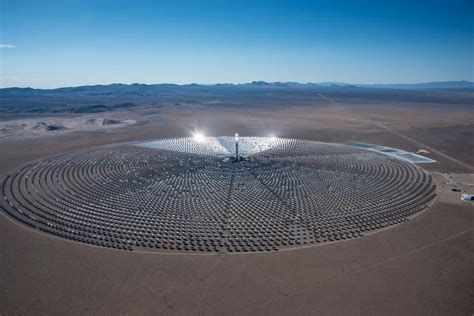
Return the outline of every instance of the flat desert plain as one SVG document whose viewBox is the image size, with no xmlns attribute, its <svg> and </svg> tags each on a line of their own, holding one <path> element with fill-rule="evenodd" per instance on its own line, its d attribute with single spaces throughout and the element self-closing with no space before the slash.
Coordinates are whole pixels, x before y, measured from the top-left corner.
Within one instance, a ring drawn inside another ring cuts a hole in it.
<svg viewBox="0 0 474 316">
<path fill-rule="evenodd" d="M 474 308 L 474 204 L 460 200 L 460 193 L 450 190 L 456 185 L 474 194 L 474 94 L 470 91 L 389 91 L 373 89 L 328 88 L 301 92 L 297 91 L 220 92 L 178 97 L 180 101 L 172 102 L 174 96 L 166 96 L 166 102 L 153 104 L 147 101 L 137 106 L 96 113 L 29 113 L 5 112 L 0 123 L 3 127 L 0 137 L 0 177 L 5 177 L 27 162 L 55 154 L 92 146 L 133 140 L 189 136 L 195 129 L 209 135 L 275 136 L 341 143 L 358 141 L 393 147 L 413 152 L 419 151 L 438 162 L 419 165 L 432 174 L 437 184 L 437 197 L 430 207 L 403 223 L 356 239 L 276 252 L 239 254 L 166 254 L 116 250 L 87 245 L 50 236 L 20 225 L 2 211 L 0 218 L 0 278 L 2 282 L 0 298 L 0 315 L 26 314 L 71 315 L 82 314 L 309 314 L 391 315 L 473 315 Z M 95 124 L 104 120 L 111 124 Z"/>
</svg>

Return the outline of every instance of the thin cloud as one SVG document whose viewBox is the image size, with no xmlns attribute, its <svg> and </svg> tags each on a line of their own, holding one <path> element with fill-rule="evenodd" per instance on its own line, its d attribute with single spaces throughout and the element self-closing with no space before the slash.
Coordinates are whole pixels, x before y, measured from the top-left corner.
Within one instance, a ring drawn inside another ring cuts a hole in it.
<svg viewBox="0 0 474 316">
<path fill-rule="evenodd" d="M 15 46 L 10 44 L 0 44 L 0 48 L 15 48 Z"/>
</svg>

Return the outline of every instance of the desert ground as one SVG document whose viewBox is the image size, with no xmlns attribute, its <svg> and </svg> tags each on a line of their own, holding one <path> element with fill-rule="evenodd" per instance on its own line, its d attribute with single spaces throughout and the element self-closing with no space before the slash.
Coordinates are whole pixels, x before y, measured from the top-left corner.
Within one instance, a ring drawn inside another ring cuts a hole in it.
<svg viewBox="0 0 474 316">
<path fill-rule="evenodd" d="M 86 245 L 49 236 L 22 226 L 2 212 L 0 218 L 1 281 L 0 315 L 31 314 L 274 314 L 429 315 L 473 315 L 474 308 L 474 203 L 460 200 L 460 192 L 451 191 L 454 185 L 474 194 L 474 95 L 473 91 L 415 91 L 350 88 L 332 88 L 303 90 L 261 89 L 213 91 L 195 89 L 190 92 L 163 93 L 156 95 L 140 94 L 134 106 L 112 106 L 108 104 L 129 104 L 131 96 L 116 96 L 99 111 L 78 110 L 76 101 L 73 111 L 48 111 L 49 102 L 14 96 L 0 96 L 7 110 L 0 112 L 0 178 L 5 177 L 27 162 L 55 154 L 92 146 L 134 140 L 188 136 L 197 129 L 208 135 L 276 136 L 342 143 L 357 141 L 393 147 L 413 152 L 419 151 L 438 162 L 420 165 L 434 176 L 437 186 L 437 198 L 431 206 L 407 222 L 356 239 L 279 252 L 246 254 L 168 254 L 121 251 Z M 18 111 L 15 101 L 22 104 L 44 104 L 39 111 Z M 95 104 L 95 100 L 83 99 L 84 104 Z"/>
</svg>

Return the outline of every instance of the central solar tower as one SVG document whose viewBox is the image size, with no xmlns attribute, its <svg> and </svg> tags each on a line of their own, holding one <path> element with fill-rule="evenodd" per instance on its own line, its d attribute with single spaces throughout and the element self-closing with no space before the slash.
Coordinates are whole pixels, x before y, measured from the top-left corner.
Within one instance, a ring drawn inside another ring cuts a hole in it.
<svg viewBox="0 0 474 316">
<path fill-rule="evenodd" d="M 239 159 L 239 135 L 237 132 L 235 135 L 235 159 L 238 163 Z"/>
</svg>

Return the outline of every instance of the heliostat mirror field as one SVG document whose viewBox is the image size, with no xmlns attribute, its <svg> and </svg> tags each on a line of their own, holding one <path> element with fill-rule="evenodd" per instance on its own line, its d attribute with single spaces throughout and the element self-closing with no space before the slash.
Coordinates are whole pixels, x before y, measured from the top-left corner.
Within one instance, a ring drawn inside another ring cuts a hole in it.
<svg viewBox="0 0 474 316">
<path fill-rule="evenodd" d="M 240 137 L 239 142 L 240 155 L 245 159 L 237 162 L 229 158 L 234 154 L 235 140 L 231 137 L 204 137 L 200 138 L 181 138 L 122 143 L 90 148 L 48 158 L 29 164 L 6 178 L 3 183 L 3 205 L 7 212 L 18 221 L 48 234 L 88 244 L 127 250 L 195 252 L 253 252 L 278 250 L 310 244 L 354 238 L 368 232 L 405 221 L 413 214 L 424 209 L 435 196 L 435 187 L 430 175 L 409 162 L 362 149 L 343 145 L 303 140 L 255 137 Z"/>
</svg>

